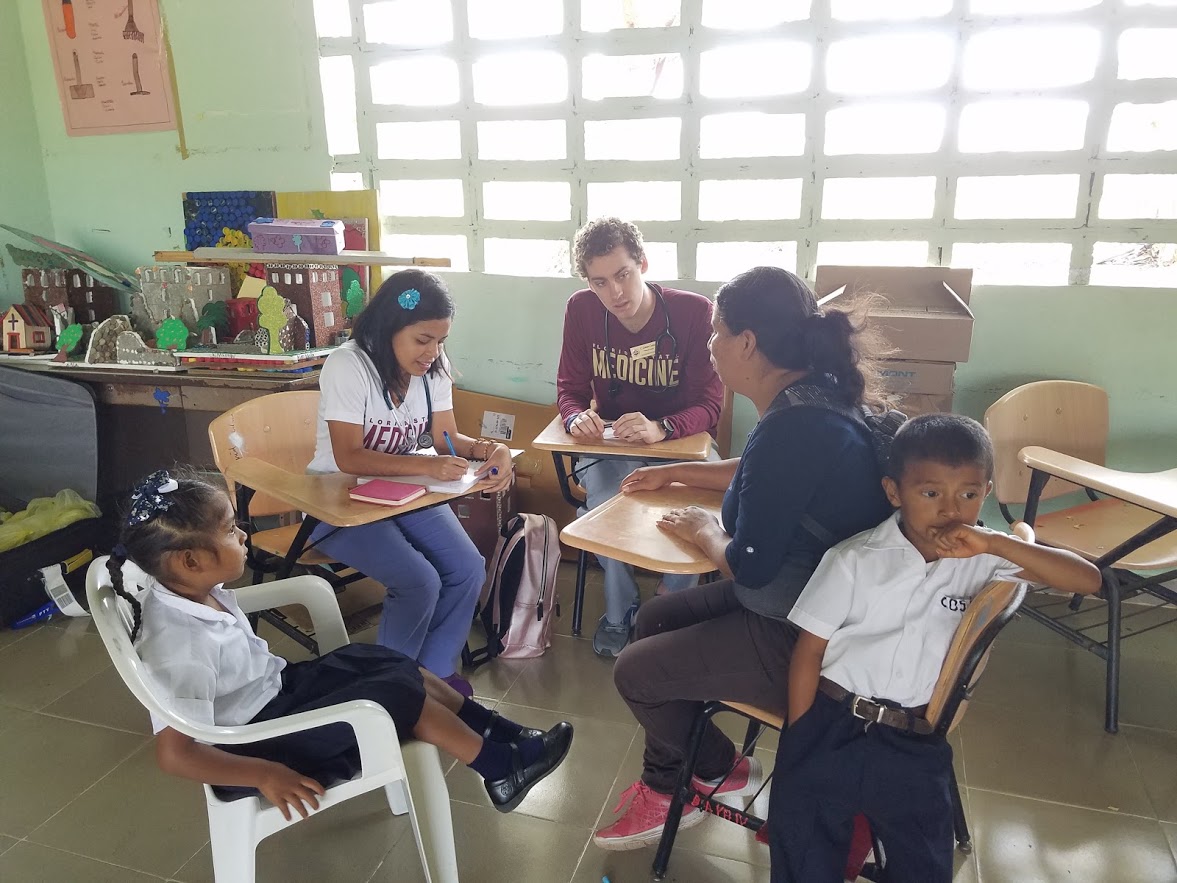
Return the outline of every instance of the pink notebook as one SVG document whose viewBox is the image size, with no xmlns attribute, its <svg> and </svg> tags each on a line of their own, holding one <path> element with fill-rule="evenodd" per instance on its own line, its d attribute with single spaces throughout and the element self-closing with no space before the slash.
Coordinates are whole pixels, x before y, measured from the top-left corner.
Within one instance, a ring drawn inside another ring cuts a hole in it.
<svg viewBox="0 0 1177 883">
<path fill-rule="evenodd" d="M 388 506 L 397 506 L 402 505 L 424 495 L 428 491 L 424 486 L 381 479 L 375 479 L 350 489 L 349 496 L 354 500 Z"/>
</svg>

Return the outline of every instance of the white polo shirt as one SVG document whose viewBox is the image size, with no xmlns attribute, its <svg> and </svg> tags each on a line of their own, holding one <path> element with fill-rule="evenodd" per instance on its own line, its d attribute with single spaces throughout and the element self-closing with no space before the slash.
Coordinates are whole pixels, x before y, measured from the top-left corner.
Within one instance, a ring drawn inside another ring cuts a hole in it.
<svg viewBox="0 0 1177 883">
<path fill-rule="evenodd" d="M 316 432 L 316 452 L 306 471 L 312 473 L 334 473 L 340 471 L 334 458 L 327 420 L 363 426 L 362 444 L 365 449 L 392 454 L 417 453 L 419 436 L 426 430 L 429 409 L 424 387 L 428 384 L 434 413 L 453 410 L 451 370 L 448 360 L 442 355 L 444 370 L 435 375 L 411 378 L 404 400 L 396 407 L 390 407 L 384 396 L 385 386 L 376 371 L 375 365 L 354 340 L 349 340 L 332 353 L 323 365 L 319 381 L 321 393 Z M 440 441 L 440 433 L 435 432 L 435 441 Z"/>
<path fill-rule="evenodd" d="M 219 586 L 211 591 L 214 598 L 229 612 L 222 612 L 175 594 L 151 578 L 142 596 L 142 633 L 136 647 L 157 686 L 160 701 L 194 723 L 232 727 L 248 723 L 281 689 L 281 673 L 287 662 L 269 651 L 266 642 L 255 635 L 232 593 Z M 169 724 L 152 714 L 153 732 L 158 733 Z"/>
<path fill-rule="evenodd" d="M 828 550 L 788 617 L 800 628 L 828 641 L 820 673 L 855 694 L 894 701 L 905 707 L 920 707 L 929 701 L 955 632 L 971 599 L 992 580 L 1014 580 L 1022 568 L 992 554 L 927 562 L 900 530 L 898 513 L 877 527 L 848 539 Z"/>
</svg>

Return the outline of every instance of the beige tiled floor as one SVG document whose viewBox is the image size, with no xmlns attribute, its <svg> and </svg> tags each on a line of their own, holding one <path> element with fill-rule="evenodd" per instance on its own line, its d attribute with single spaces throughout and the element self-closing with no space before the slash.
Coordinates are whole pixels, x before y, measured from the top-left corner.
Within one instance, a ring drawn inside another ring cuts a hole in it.
<svg viewBox="0 0 1177 883">
<path fill-rule="evenodd" d="M 1002 635 L 976 699 L 952 741 L 976 848 L 972 856 L 957 855 L 956 883 L 1174 881 L 1177 874 L 1177 627 L 1157 630 L 1125 646 L 1121 733 L 1111 737 L 1102 731 L 1101 663 L 1031 622 L 1018 620 Z M 88 620 L 60 620 L 21 632 L 0 631 L 0 881 L 212 881 L 212 872 L 201 790 L 192 783 L 169 778 L 156 771 L 146 715 L 122 686 Z M 552 649 L 540 660 L 492 663 L 472 676 L 479 695 L 512 717 L 542 727 L 566 716 L 578 733 L 568 761 L 509 816 L 493 811 L 473 774 L 456 764 L 448 775 L 463 880 L 483 883 L 598 883 L 606 874 L 613 883 L 647 881 L 652 850 L 608 854 L 592 846 L 589 838 L 640 770 L 641 734 L 612 687 L 610 663 L 593 656 L 589 640 L 570 638 L 571 567 L 560 575 L 565 609 Z M 408 822 L 392 817 L 379 794 L 359 798 L 265 841 L 257 852 L 258 880 L 408 883 L 422 879 Z M 668 878 L 683 883 L 767 883 L 768 851 L 734 826 L 711 819 L 681 835 Z M 600 614 L 599 572 L 593 571 L 585 619 L 588 632 Z M 771 768 L 777 740 L 771 733 L 757 754 Z M 275 649 L 301 659 L 299 647 L 277 638 Z M 724 727 L 737 736 L 743 728 L 734 717 Z"/>
</svg>

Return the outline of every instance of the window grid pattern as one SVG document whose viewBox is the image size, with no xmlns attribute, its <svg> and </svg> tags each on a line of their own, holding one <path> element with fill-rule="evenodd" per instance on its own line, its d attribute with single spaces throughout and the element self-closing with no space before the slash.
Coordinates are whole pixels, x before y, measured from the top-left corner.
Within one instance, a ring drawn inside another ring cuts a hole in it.
<svg viewBox="0 0 1177 883">
<path fill-rule="evenodd" d="M 564 28 L 558 36 L 483 41 L 469 36 L 466 0 L 435 0 L 452 6 L 453 39 L 432 47 L 404 47 L 366 41 L 363 0 L 349 0 L 353 36 L 319 38 L 320 57 L 349 56 L 354 63 L 359 152 L 333 156 L 336 179 L 378 188 L 381 181 L 456 179 L 462 182 L 464 213 L 461 217 L 391 217 L 382 209 L 386 233 L 466 236 L 470 271 L 484 272 L 486 239 L 568 240 L 587 217 L 589 182 L 670 181 L 682 184 L 678 220 L 636 220 L 649 241 L 677 243 L 678 278 L 695 279 L 698 243 L 749 242 L 796 243 L 796 272 L 812 279 L 819 242 L 927 241 L 927 263 L 951 266 L 956 243 L 1063 243 L 1070 246 L 1069 265 L 1057 283 L 1088 284 L 1096 243 L 1176 243 L 1177 219 L 1165 217 L 1115 220 L 1098 217 L 1106 174 L 1177 173 L 1177 149 L 1110 152 L 1104 147 L 1114 108 L 1122 103 L 1157 104 L 1177 98 L 1177 79 L 1119 79 L 1118 42 L 1129 28 L 1177 27 L 1177 9 L 1108 0 L 1075 12 L 1010 15 L 973 14 L 968 0 L 956 0 L 946 16 L 900 22 L 834 20 L 828 0 L 814 0 L 808 18 L 746 32 L 702 27 L 703 0 L 682 0 L 678 26 L 593 32 L 581 29 L 581 0 L 564 0 Z M 1049 88 L 966 88 L 961 75 L 967 47 L 974 36 L 1026 24 L 1045 27 L 1088 26 L 1098 32 L 1099 50 L 1094 76 L 1086 82 Z M 855 96 L 832 93 L 825 83 L 830 44 L 850 38 L 884 35 L 898 31 L 951 34 L 956 45 L 951 72 L 944 85 L 917 91 Z M 958 143 L 962 109 L 979 101 L 1041 98 L 1079 100 L 1089 105 L 1083 143 L 1073 149 L 1032 152 L 963 152 Z M 944 135 L 938 151 L 921 154 L 825 154 L 826 113 L 837 108 L 909 101 L 933 103 L 946 111 Z M 795 94 L 750 98 L 710 98 L 700 90 L 700 57 L 705 51 L 772 40 L 800 41 L 812 47 L 810 86 Z M 1080 182 L 1073 218 L 958 219 L 955 212 L 958 176 L 1079 174 Z M 506 106 L 475 103 L 474 62 L 492 53 L 557 50 L 567 61 L 568 95 L 559 103 Z M 907 220 L 823 218 L 821 209 L 825 179 L 933 176 L 937 179 L 932 217 Z M 805 152 L 798 156 L 703 158 L 699 155 L 701 117 L 733 111 L 804 115 Z M 584 98 L 583 59 L 594 53 L 613 55 L 679 55 L 684 73 L 681 98 Z M 457 61 L 460 101 L 444 107 L 373 104 L 370 70 L 376 64 L 423 55 L 439 55 Z M 800 180 L 801 215 L 775 220 L 699 221 L 700 181 L 740 179 Z M 672 160 L 585 160 L 585 121 L 679 117 L 680 157 Z M 476 123 L 496 120 L 564 120 L 566 156 L 547 160 L 480 160 Z M 571 189 L 571 219 L 563 221 L 487 219 L 482 205 L 484 181 L 569 182 Z M 380 159 L 376 131 L 382 122 L 458 120 L 461 159 Z"/>
</svg>

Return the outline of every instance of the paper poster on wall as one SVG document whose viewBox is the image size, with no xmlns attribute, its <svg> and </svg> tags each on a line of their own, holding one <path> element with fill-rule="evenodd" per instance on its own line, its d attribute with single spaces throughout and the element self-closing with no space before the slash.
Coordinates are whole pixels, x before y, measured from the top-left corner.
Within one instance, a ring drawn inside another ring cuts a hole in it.
<svg viewBox="0 0 1177 883">
<path fill-rule="evenodd" d="M 72 136 L 176 129 L 174 101 L 157 0 L 42 0 L 66 130 Z"/>
<path fill-rule="evenodd" d="M 515 415 L 487 410 L 483 412 L 480 434 L 485 437 L 512 440 L 514 433 Z"/>
</svg>

